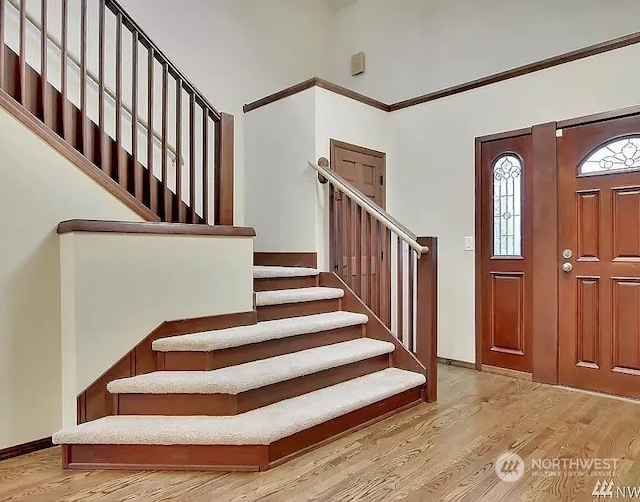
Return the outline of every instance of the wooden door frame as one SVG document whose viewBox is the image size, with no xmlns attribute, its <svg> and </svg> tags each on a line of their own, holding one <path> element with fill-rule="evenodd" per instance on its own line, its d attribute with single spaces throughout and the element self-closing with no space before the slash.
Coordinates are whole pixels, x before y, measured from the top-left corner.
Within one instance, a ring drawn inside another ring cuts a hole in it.
<svg viewBox="0 0 640 502">
<path fill-rule="evenodd" d="M 532 160 L 529 169 L 532 175 L 532 196 L 531 207 L 533 222 L 533 261 L 534 265 L 532 303 L 532 379 L 542 383 L 557 384 L 559 380 L 559 339 L 558 335 L 559 307 L 559 284 L 558 280 L 560 253 L 558 238 L 558 176 L 556 131 L 567 128 L 640 114 L 640 105 L 556 122 L 550 122 L 523 129 L 479 137 L 475 138 L 475 234 L 476 238 L 475 271 L 475 315 L 476 369 L 482 370 L 482 261 L 480 251 L 484 225 L 489 224 L 481 220 L 482 189 L 481 149 L 483 143 L 531 133 L 532 141 Z"/>
<path fill-rule="evenodd" d="M 354 152 L 379 158 L 382 160 L 383 177 L 385 182 L 383 185 L 384 189 L 382 192 L 382 198 L 383 196 L 381 207 L 386 210 L 386 153 L 338 140 L 331 138 L 330 141 L 330 162 L 329 166 L 331 170 L 335 170 L 336 155 L 335 150 L 339 148 Z"/>
</svg>

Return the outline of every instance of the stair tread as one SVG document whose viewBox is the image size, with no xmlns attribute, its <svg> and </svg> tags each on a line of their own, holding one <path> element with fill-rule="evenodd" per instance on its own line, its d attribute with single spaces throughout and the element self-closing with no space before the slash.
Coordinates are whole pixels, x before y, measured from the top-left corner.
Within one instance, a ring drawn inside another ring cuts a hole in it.
<svg viewBox="0 0 640 502">
<path fill-rule="evenodd" d="M 395 346 L 391 343 L 372 339 L 363 338 L 329 345 L 210 371 L 159 371 L 128 378 L 119 379 L 109 383 L 107 389 L 112 393 L 171 394 L 181 393 L 202 394 L 220 393 L 233 395 L 337 367 L 361 361 L 393 352 Z"/>
<path fill-rule="evenodd" d="M 256 306 L 262 306 L 288 304 L 342 298 L 345 291 L 339 288 L 317 287 L 308 287 L 306 288 L 299 288 L 269 291 L 256 292 Z"/>
<path fill-rule="evenodd" d="M 109 416 L 61 431 L 53 435 L 53 442 L 57 444 L 155 444 L 172 445 L 176 444 L 213 445 L 265 445 L 424 384 L 426 380 L 424 375 L 394 368 L 390 368 L 233 416 Z"/>
<path fill-rule="evenodd" d="M 288 278 L 297 277 L 307 277 L 320 275 L 318 269 L 303 267 L 277 266 L 253 266 L 253 275 L 254 279 Z"/>
<path fill-rule="evenodd" d="M 158 339 L 153 342 L 153 350 L 165 352 L 174 351 L 199 351 L 204 352 L 220 350 L 294 336 L 303 335 L 364 324 L 368 322 L 368 317 L 364 314 L 342 311 L 337 311 L 298 317 L 258 322 L 257 324 L 248 325 Z"/>
</svg>

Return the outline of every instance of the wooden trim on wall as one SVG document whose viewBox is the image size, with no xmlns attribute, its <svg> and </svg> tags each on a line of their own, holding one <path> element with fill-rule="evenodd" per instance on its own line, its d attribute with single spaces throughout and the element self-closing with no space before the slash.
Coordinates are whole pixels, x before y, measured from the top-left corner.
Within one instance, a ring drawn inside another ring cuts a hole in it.
<svg viewBox="0 0 640 502">
<path fill-rule="evenodd" d="M 475 238 L 475 368 L 480 371 L 482 370 L 482 314 L 483 310 L 482 293 L 482 256 L 480 250 L 480 237 L 482 234 L 482 186 L 481 180 L 482 168 L 482 158 L 481 151 L 483 142 L 481 138 L 476 138 L 475 141 Z"/>
<path fill-rule="evenodd" d="M 219 236 L 252 237 L 256 235 L 255 230 L 251 227 L 214 226 L 193 224 L 167 223 L 130 222 L 91 220 L 69 220 L 60 223 L 57 230 L 58 234 L 63 234 L 75 232 L 108 233 L 139 234 L 187 235 L 200 236 Z"/>
<path fill-rule="evenodd" d="M 640 43 L 640 32 L 631 34 L 541 60 L 460 84 L 390 104 L 388 104 L 317 77 L 311 78 L 300 83 L 245 105 L 242 109 L 245 113 L 293 95 L 315 86 L 320 87 L 387 112 L 392 112 L 462 93 L 550 68 Z M 567 127 L 569 126 L 559 122 L 558 127 Z"/>
<path fill-rule="evenodd" d="M 309 79 L 250 103 L 243 106 L 243 112 L 245 113 L 291 96 L 313 87 L 319 87 L 343 96 L 368 105 L 386 112 L 390 112 L 390 105 L 375 99 L 317 77 L 313 77 Z"/>
<path fill-rule="evenodd" d="M 532 278 L 533 282 L 532 346 L 532 375 L 534 380 L 549 384 L 558 384 L 558 378 L 558 224 L 557 162 L 556 147 L 556 122 L 550 122 L 532 127 L 532 166 L 533 198 L 532 202 L 533 222 L 533 260 L 535 271 Z M 543 193 L 544 197 L 536 196 Z"/>
<path fill-rule="evenodd" d="M 67 142 L 17 102 L 5 91 L 0 88 L 0 105 L 32 132 L 38 136 L 56 151 L 122 203 L 145 220 L 151 222 L 159 222 L 161 218 L 152 211 L 104 172 L 91 163 L 87 158 L 76 150 L 71 144 Z"/>
<path fill-rule="evenodd" d="M 289 266 L 300 267 L 317 268 L 317 253 L 313 252 L 295 252 L 291 253 L 287 252 L 254 252 L 254 265 L 261 266 Z"/>
<path fill-rule="evenodd" d="M 21 444 L 6 448 L 0 450 L 0 461 L 1 461 L 31 453 L 56 446 L 52 442 L 52 438 L 48 437 L 44 438 Z"/>
<path fill-rule="evenodd" d="M 621 118 L 640 114 L 640 105 L 627 107 L 584 116 L 565 120 L 557 122 L 556 128 L 561 129 L 585 125 L 592 123 Z"/>
</svg>

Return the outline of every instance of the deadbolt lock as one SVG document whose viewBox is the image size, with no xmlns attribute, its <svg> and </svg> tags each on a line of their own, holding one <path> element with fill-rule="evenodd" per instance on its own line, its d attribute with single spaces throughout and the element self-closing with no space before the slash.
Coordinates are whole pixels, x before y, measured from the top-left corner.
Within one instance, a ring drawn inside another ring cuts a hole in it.
<svg viewBox="0 0 640 502">
<path fill-rule="evenodd" d="M 562 253 L 563 258 L 568 259 L 570 259 L 573 255 L 573 254 L 572 250 L 568 249 L 565 249 Z"/>
</svg>

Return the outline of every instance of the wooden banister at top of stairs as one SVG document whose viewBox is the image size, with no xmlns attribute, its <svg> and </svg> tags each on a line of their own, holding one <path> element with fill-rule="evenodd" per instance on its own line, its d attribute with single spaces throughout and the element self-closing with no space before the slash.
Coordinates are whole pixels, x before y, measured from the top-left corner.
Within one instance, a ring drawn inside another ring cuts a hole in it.
<svg viewBox="0 0 640 502">
<path fill-rule="evenodd" d="M 233 225 L 233 116 L 219 112 L 145 33 L 115 0 L 80 1 L 80 12 L 70 16 L 68 0 L 53 2 L 41 0 L 38 14 L 27 12 L 27 0 L 0 0 L 0 104 L 105 188 L 148 221 Z M 39 50 L 27 42 L 27 35 L 34 34 L 40 41 Z M 70 51 L 70 42 L 79 40 L 78 57 Z M 107 27 L 115 26 L 115 40 L 106 39 Z M 97 60 L 90 60 L 88 47 L 97 47 Z M 50 24 L 52 17 L 60 20 L 57 27 Z M 79 26 L 72 25 L 70 19 L 79 19 Z M 116 82 L 114 91 L 105 82 Z"/>
<path fill-rule="evenodd" d="M 336 274 L 362 301 L 381 323 L 392 332 L 398 341 L 426 368 L 428 401 L 435 401 L 437 397 L 437 299 L 438 237 L 419 237 L 334 171 L 330 170 L 326 159 L 320 159 L 318 163 L 308 163 L 317 172 L 319 181 L 330 185 L 330 262 Z"/>
</svg>

